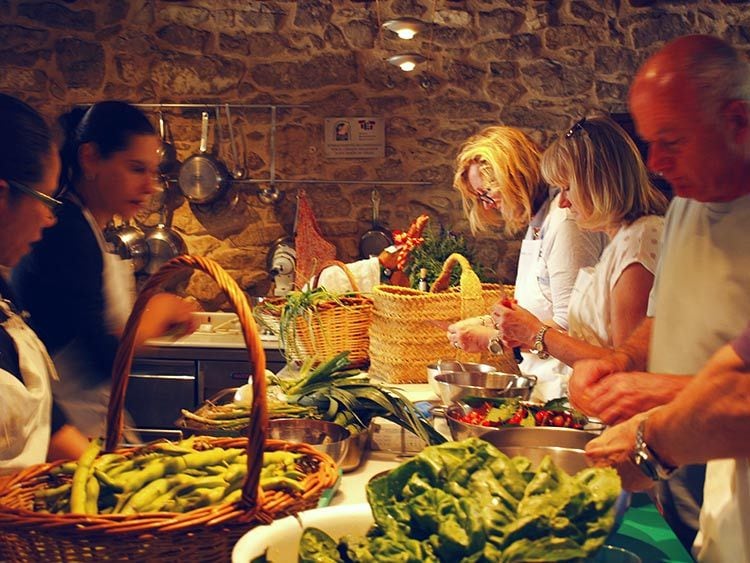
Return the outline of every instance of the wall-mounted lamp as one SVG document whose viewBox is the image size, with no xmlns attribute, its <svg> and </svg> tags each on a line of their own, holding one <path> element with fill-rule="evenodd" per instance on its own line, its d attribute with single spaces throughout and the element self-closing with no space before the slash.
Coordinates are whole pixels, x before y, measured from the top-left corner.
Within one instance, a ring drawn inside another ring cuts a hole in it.
<svg viewBox="0 0 750 563">
<path fill-rule="evenodd" d="M 382 25 L 382 27 L 397 34 L 399 38 L 408 40 L 413 38 L 414 36 L 425 28 L 425 24 L 419 20 L 412 18 L 404 17 L 386 21 Z"/>
<path fill-rule="evenodd" d="M 424 56 L 413 53 L 408 54 L 401 54 L 392 56 L 386 59 L 392 65 L 400 67 L 402 71 L 408 72 L 413 71 L 417 64 L 424 62 L 426 60 Z"/>
</svg>

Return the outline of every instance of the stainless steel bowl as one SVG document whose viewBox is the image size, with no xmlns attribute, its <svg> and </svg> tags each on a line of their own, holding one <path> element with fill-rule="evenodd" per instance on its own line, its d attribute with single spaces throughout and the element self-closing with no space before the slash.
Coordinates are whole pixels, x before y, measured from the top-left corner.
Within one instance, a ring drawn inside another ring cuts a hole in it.
<svg viewBox="0 0 750 563">
<path fill-rule="evenodd" d="M 536 376 L 511 374 L 496 371 L 487 373 L 475 372 L 443 372 L 435 376 L 435 382 L 438 388 L 438 394 L 444 405 L 450 405 L 470 397 L 489 398 L 517 398 L 528 400 L 536 382 Z"/>
<path fill-rule="evenodd" d="M 368 428 L 358 433 L 352 435 L 349 441 L 349 447 L 347 452 L 340 465 L 342 472 L 349 472 L 358 468 L 362 462 L 366 451 L 369 446 L 371 437 L 371 427 Z"/>
<path fill-rule="evenodd" d="M 453 372 L 486 373 L 498 371 L 499 367 L 488 364 L 479 363 L 461 362 L 453 360 L 439 360 L 427 366 L 427 379 L 434 392 L 439 395 L 439 389 L 434 379 L 436 375 L 442 373 Z"/>
<path fill-rule="evenodd" d="M 478 437 L 492 444 L 511 458 L 520 455 L 530 459 L 535 467 L 546 455 L 550 455 L 557 465 L 570 474 L 574 474 L 588 466 L 584 453 L 586 443 L 599 435 L 599 433 L 569 428 L 547 427 L 526 427 L 508 426 L 497 428 L 474 425 L 460 421 L 457 417 L 463 414 L 463 405 L 455 405 L 446 410 L 446 417 L 453 439 L 458 441 L 471 437 Z"/>
<path fill-rule="evenodd" d="M 342 426 L 331 422 L 313 419 L 284 418 L 270 419 L 266 438 L 297 443 L 305 443 L 319 451 L 327 454 L 340 466 L 345 460 L 350 446 L 351 436 L 350 432 Z"/>
</svg>

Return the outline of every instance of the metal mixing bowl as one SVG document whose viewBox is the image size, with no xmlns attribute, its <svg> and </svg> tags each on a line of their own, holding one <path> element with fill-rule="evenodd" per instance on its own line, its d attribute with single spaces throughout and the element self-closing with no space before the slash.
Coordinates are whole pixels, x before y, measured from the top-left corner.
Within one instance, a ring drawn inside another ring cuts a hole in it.
<svg viewBox="0 0 750 563">
<path fill-rule="evenodd" d="M 476 372 L 442 372 L 435 376 L 435 382 L 438 387 L 438 394 L 444 405 L 450 405 L 470 397 L 489 398 L 517 398 L 528 400 L 536 382 L 536 377 L 528 375 L 518 375 L 494 371 L 486 373 Z"/>
<path fill-rule="evenodd" d="M 321 452 L 328 454 L 338 466 L 344 462 L 350 445 L 351 435 L 347 429 L 340 425 L 331 422 L 313 419 L 284 418 L 270 419 L 267 434 L 268 439 L 282 440 L 294 443 L 306 443 Z"/>
<path fill-rule="evenodd" d="M 498 367 L 488 364 L 479 363 L 461 362 L 453 360 L 439 360 L 427 366 L 427 376 L 428 382 L 435 393 L 439 395 L 439 389 L 434 379 L 436 375 L 441 373 L 454 372 L 486 373 L 498 371 Z"/>
</svg>

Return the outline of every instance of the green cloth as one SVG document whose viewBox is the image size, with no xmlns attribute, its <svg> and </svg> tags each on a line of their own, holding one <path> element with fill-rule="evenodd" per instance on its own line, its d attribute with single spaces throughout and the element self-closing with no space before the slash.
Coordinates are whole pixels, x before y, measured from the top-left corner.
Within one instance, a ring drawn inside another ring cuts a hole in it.
<svg viewBox="0 0 750 563">
<path fill-rule="evenodd" d="M 684 548 L 645 493 L 633 494 L 630 508 L 626 512 L 622 523 L 615 535 L 606 543 L 626 549 L 640 556 L 644 563 L 676 562 L 683 563 L 693 563 L 693 559 Z"/>
</svg>

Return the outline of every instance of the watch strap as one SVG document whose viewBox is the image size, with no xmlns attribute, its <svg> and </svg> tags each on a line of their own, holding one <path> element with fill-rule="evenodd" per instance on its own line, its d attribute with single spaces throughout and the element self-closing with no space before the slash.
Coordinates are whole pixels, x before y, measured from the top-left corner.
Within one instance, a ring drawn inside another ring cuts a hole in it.
<svg viewBox="0 0 750 563">
<path fill-rule="evenodd" d="M 544 342 L 544 338 L 547 331 L 551 328 L 547 325 L 543 325 L 536 334 L 534 338 L 533 344 L 531 352 L 536 355 L 541 359 L 546 359 L 550 356 L 547 350 Z"/>
<path fill-rule="evenodd" d="M 664 464 L 660 461 L 655 453 L 648 445 L 645 440 L 645 427 L 648 417 L 645 417 L 639 424 L 636 433 L 636 439 L 635 448 L 633 454 L 633 461 L 649 479 L 655 481 L 668 480 L 678 468 Z"/>
</svg>

